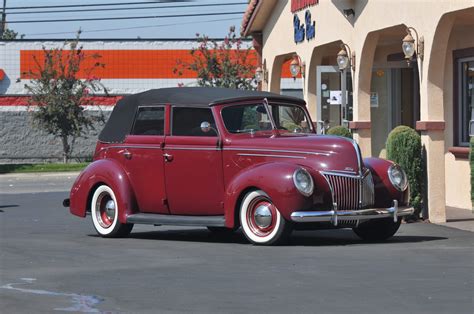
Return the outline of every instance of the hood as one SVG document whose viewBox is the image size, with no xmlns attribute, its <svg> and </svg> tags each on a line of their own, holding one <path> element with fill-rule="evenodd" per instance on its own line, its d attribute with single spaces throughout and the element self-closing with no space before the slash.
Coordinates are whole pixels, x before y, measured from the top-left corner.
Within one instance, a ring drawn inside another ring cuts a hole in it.
<svg viewBox="0 0 474 314">
<path fill-rule="evenodd" d="M 258 154 L 280 155 L 288 156 L 289 159 L 294 158 L 295 162 L 303 166 L 311 168 L 318 171 L 338 171 L 345 172 L 349 174 L 360 174 L 362 165 L 362 160 L 359 147 L 356 142 L 351 139 L 336 136 L 311 134 L 303 135 L 286 135 L 275 137 L 261 137 L 255 136 L 235 139 L 225 144 L 225 149 L 236 150 L 241 150 Z"/>
</svg>

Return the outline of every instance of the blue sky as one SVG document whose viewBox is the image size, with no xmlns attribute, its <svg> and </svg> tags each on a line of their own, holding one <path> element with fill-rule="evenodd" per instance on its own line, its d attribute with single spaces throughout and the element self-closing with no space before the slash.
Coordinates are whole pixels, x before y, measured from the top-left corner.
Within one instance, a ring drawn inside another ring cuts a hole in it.
<svg viewBox="0 0 474 314">
<path fill-rule="evenodd" d="M 110 11 L 96 12 L 76 12 L 37 14 L 9 14 L 20 10 L 7 11 L 7 21 L 8 27 L 24 35 L 26 39 L 53 38 L 67 38 L 74 37 L 77 30 L 81 28 L 83 32 L 81 38 L 187 38 L 194 38 L 196 33 L 206 34 L 211 37 L 220 38 L 225 36 L 230 26 L 235 25 L 239 31 L 243 14 L 221 15 L 228 12 L 243 12 L 246 8 L 246 0 L 197 0 L 188 2 L 162 4 L 122 6 L 126 7 L 147 7 L 147 9 L 139 10 Z M 82 18 L 145 16 L 187 14 L 195 14 L 197 13 L 218 13 L 219 15 L 211 16 L 149 19 L 68 22 L 48 23 L 8 23 L 8 21 L 21 21 Z M 144 2 L 153 0 L 30 0 L 7 0 L 7 7 L 54 5 L 90 4 L 105 3 Z M 176 6 L 196 5 L 197 4 L 214 4 L 207 7 L 177 8 L 162 8 L 171 5 Z M 61 9 L 43 9 L 46 10 L 73 10 L 77 8 L 63 8 Z M 237 5 L 222 6 L 223 3 L 241 3 Z M 99 7 L 83 7 L 78 10 L 95 9 Z M 30 9 L 27 11 L 40 11 L 37 9 Z M 161 8 L 149 8 L 154 6 L 161 6 Z M 113 6 L 114 9 L 120 6 Z M 1 6 L 4 1 L 0 1 Z"/>
</svg>

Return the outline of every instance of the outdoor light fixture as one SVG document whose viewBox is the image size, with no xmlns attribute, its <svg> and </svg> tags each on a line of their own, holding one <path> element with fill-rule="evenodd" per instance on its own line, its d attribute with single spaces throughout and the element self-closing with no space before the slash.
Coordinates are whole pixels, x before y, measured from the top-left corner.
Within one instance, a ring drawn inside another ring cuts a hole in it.
<svg viewBox="0 0 474 314">
<path fill-rule="evenodd" d="M 297 54 L 296 53 L 293 57 L 293 59 L 290 64 L 290 72 L 293 78 L 296 79 L 296 78 L 301 72 L 301 76 L 304 77 L 305 75 L 305 64 Z"/>
<path fill-rule="evenodd" d="M 255 71 L 255 79 L 257 83 L 261 83 L 262 81 L 267 82 L 268 82 L 268 73 L 267 71 L 265 61 L 263 64 L 263 68 L 262 66 L 257 67 L 257 68 Z"/>
<path fill-rule="evenodd" d="M 407 35 L 403 38 L 402 43 L 402 49 L 408 64 L 410 67 L 410 64 L 413 59 L 413 55 L 416 53 L 420 60 L 423 60 L 424 46 L 424 40 L 423 36 L 419 37 L 417 31 L 412 27 L 407 27 L 406 29 Z M 416 38 L 416 42 L 412 35 L 411 30 L 415 33 Z"/>
<path fill-rule="evenodd" d="M 341 50 L 338 52 L 337 57 L 337 62 L 339 70 L 343 71 L 344 70 L 350 65 L 353 71 L 355 71 L 355 53 L 350 51 L 352 50 L 350 48 L 347 44 L 343 43 L 341 45 Z"/>
<path fill-rule="evenodd" d="M 346 18 L 348 18 L 350 16 L 355 16 L 355 11 L 351 8 L 349 9 L 343 9 L 343 13 Z"/>
</svg>

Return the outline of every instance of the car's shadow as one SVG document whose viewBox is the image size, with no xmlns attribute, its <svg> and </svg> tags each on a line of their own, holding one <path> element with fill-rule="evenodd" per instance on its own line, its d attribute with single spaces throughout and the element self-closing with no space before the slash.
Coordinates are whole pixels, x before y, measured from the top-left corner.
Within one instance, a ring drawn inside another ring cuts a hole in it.
<svg viewBox="0 0 474 314">
<path fill-rule="evenodd" d="M 19 205 L 0 205 L 0 208 L 10 208 L 19 207 Z"/>
<path fill-rule="evenodd" d="M 127 237 L 133 239 L 148 240 L 171 241 L 213 243 L 250 244 L 240 230 L 233 233 L 214 233 L 204 229 L 184 229 L 182 230 L 167 230 L 161 231 L 133 232 Z M 369 243 L 360 239 L 349 229 L 340 229 L 338 230 L 297 231 L 294 231 L 283 246 L 330 246 L 357 245 Z M 449 239 L 445 237 L 425 236 L 416 236 L 396 235 L 388 240 L 374 243 L 394 244 L 401 243 L 414 243 L 443 240 Z"/>
<path fill-rule="evenodd" d="M 4 213 L 3 207 L 4 208 L 10 208 L 19 207 L 19 205 L 0 205 L 0 213 Z"/>
</svg>

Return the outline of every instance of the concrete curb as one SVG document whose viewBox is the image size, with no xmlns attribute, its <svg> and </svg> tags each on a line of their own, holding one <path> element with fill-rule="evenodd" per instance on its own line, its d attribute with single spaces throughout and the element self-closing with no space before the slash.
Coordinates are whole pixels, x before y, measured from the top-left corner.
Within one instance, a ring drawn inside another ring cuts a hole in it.
<svg viewBox="0 0 474 314">
<path fill-rule="evenodd" d="M 0 174 L 0 178 L 29 178 L 50 177 L 74 177 L 79 175 L 81 171 L 71 171 L 69 172 L 43 172 L 21 173 L 14 173 Z"/>
</svg>

